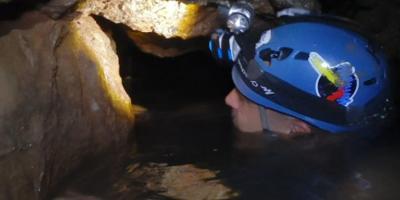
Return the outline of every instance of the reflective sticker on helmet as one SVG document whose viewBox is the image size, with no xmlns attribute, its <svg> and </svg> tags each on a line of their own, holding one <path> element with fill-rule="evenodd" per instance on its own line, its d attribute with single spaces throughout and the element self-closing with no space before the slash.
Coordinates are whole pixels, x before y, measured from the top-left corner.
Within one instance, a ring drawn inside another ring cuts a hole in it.
<svg viewBox="0 0 400 200">
<path fill-rule="evenodd" d="M 349 62 L 342 62 L 335 66 L 332 66 L 316 52 L 311 52 L 308 60 L 311 65 L 314 69 L 319 75 L 317 79 L 315 88 L 316 92 L 319 97 L 327 99 L 329 101 L 333 101 L 341 105 L 346 106 L 350 105 L 353 101 L 353 98 L 357 92 L 359 84 L 359 80 L 355 72 L 354 66 Z"/>
<path fill-rule="evenodd" d="M 312 52 L 311 52 L 309 56 L 308 60 L 310 63 L 319 74 L 326 77 L 329 81 L 337 86 L 340 84 L 339 81 L 339 77 L 333 71 L 331 67 L 328 62 L 323 59 L 318 53 Z"/>
<path fill-rule="evenodd" d="M 212 53 L 213 51 L 213 42 L 211 39 L 209 42 L 209 49 Z"/>
<path fill-rule="evenodd" d="M 262 34 L 259 41 L 256 44 L 256 49 L 257 49 L 263 45 L 269 43 L 271 39 L 271 30 L 268 30 Z"/>
<path fill-rule="evenodd" d="M 230 61 L 234 61 L 232 57 L 232 54 L 230 49 L 229 48 L 227 53 L 228 55 L 228 60 Z"/>
<path fill-rule="evenodd" d="M 220 49 L 221 48 L 223 44 L 223 41 L 222 41 L 225 34 L 226 33 L 219 33 L 219 37 L 218 40 Z"/>
<path fill-rule="evenodd" d="M 242 64 L 241 60 L 239 58 L 238 63 L 238 65 L 240 69 L 240 71 L 247 79 L 248 75 Z"/>
<path fill-rule="evenodd" d="M 217 53 L 219 59 L 222 59 L 223 57 L 223 52 L 221 48 L 218 48 Z"/>
<path fill-rule="evenodd" d="M 236 61 L 237 58 L 241 50 L 241 49 L 237 42 L 233 36 L 231 36 L 229 40 L 230 51 L 231 55 L 232 61 Z"/>
</svg>

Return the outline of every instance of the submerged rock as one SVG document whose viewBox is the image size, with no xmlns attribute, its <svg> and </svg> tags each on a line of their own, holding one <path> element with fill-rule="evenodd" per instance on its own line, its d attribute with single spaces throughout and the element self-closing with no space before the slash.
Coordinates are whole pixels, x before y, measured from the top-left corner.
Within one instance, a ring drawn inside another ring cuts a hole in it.
<svg viewBox="0 0 400 200">
<path fill-rule="evenodd" d="M 129 97 L 123 89 L 119 72 L 118 57 L 112 49 L 110 40 L 91 17 L 83 16 L 70 21 L 54 21 L 43 16 L 35 23 L 31 21 L 27 29 L 15 29 L 0 38 L 0 90 L 0 199 L 38 199 L 46 197 L 61 181 L 65 177 L 88 160 L 93 159 L 112 158 L 117 159 L 124 152 L 127 136 L 133 122 L 135 110 Z"/>
<path fill-rule="evenodd" d="M 211 170 L 199 168 L 191 164 L 169 166 L 164 163 L 151 163 L 141 164 L 137 163 L 128 166 L 125 177 L 117 182 L 114 186 L 114 194 L 112 199 L 180 199 L 203 200 L 226 199 L 230 199 L 239 197 L 239 193 L 224 185 L 222 181 L 217 176 L 218 172 Z"/>
<path fill-rule="evenodd" d="M 162 175 L 161 187 L 166 190 L 163 194 L 168 197 L 179 199 L 191 199 L 195 200 L 214 199 L 230 199 L 238 196 L 238 193 L 233 192 L 233 191 L 222 184 L 220 180 L 218 180 L 216 176 L 216 172 L 205 169 L 199 169 L 192 165 L 183 165 L 179 166 L 174 166 L 168 167 L 163 176 Z"/>
</svg>

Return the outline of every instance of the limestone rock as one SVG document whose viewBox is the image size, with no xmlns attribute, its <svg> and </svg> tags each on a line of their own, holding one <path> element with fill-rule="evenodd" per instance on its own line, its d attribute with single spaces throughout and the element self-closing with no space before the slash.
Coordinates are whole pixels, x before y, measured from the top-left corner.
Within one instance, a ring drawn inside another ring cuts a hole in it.
<svg viewBox="0 0 400 200">
<path fill-rule="evenodd" d="M 207 48 L 208 41 L 207 43 L 208 38 L 196 38 L 184 40 L 179 38 L 166 39 L 158 35 L 150 33 L 145 33 L 134 31 L 130 31 L 127 33 L 129 37 L 134 42 L 136 46 L 140 48 L 143 52 L 155 55 L 159 57 L 173 57 L 182 55 L 186 53 L 198 50 L 203 50 Z"/>
<path fill-rule="evenodd" d="M 236 199 L 240 194 L 222 183 L 224 182 L 217 178 L 218 172 L 212 170 L 199 168 L 191 164 L 169 166 L 164 163 L 149 163 L 143 164 L 135 163 L 127 167 L 127 173 L 124 178 L 118 181 L 114 186 L 115 194 L 113 195 L 113 199 L 184 199 L 199 200 L 230 199 Z M 146 196 L 140 196 L 140 194 L 147 194 L 153 194 L 153 198 Z M 139 186 L 143 186 L 143 188 L 137 187 Z"/>
<path fill-rule="evenodd" d="M 308 9 L 310 10 L 319 12 L 321 8 L 321 6 L 318 0 L 247 0 L 247 2 L 250 2 L 258 14 L 270 14 L 278 10 L 291 7 L 298 7 Z M 228 0 L 177 0 L 179 1 L 187 3 L 194 3 L 205 6 L 208 5 L 212 3 L 216 3 L 220 5 L 229 5 L 233 2 L 235 2 L 236 1 Z"/>
<path fill-rule="evenodd" d="M 160 0 L 106 0 L 102 1 L 88 0 L 80 3 L 78 11 L 87 15 L 92 14 L 102 16 L 113 22 L 118 24 L 121 23 L 136 31 L 145 32 L 154 32 L 167 38 L 176 37 L 180 37 L 184 39 L 194 37 L 207 35 L 217 27 L 218 27 L 218 14 L 214 8 L 205 8 L 195 4 L 186 4 L 178 1 Z"/>
<path fill-rule="evenodd" d="M 291 7 L 298 7 L 303 8 L 316 12 L 320 12 L 321 10 L 321 6 L 318 0 L 270 0 L 271 4 L 278 10 Z"/>
<path fill-rule="evenodd" d="M 41 8 L 41 11 L 45 13 L 49 16 L 55 19 L 59 18 L 60 17 L 74 6 L 79 0 L 51 0 L 45 5 Z"/>
<path fill-rule="evenodd" d="M 182 165 L 180 166 L 174 166 L 168 167 L 163 176 L 161 183 L 162 188 L 166 188 L 165 196 L 177 199 L 190 199 L 196 200 L 210 199 L 208 200 L 217 199 L 231 199 L 239 195 L 222 184 L 221 181 L 216 178 L 216 172 L 205 169 L 199 169 L 192 165 Z"/>
<path fill-rule="evenodd" d="M 208 1 L 191 1 L 197 4 L 189 4 L 190 1 L 153 0 L 131 0 L 125 1 L 121 0 L 105 1 L 88 0 L 83 3 L 80 3 L 78 11 L 88 15 L 91 14 L 102 16 L 115 23 L 120 23 L 129 27 L 132 31 L 128 31 L 128 34 L 135 44 L 145 52 L 153 54 L 162 57 L 170 57 L 180 55 L 203 46 L 195 44 L 197 43 L 192 41 L 186 43 L 175 38 L 187 39 L 194 38 L 201 36 L 208 36 L 217 28 L 224 26 L 225 21 L 215 7 L 210 6 L 206 6 Z M 303 7 L 314 10 L 319 10 L 319 5 L 316 0 L 290 1 L 287 0 L 277 1 L 253 0 L 252 3 L 258 14 L 274 14 L 274 9 L 273 4 L 279 9 L 286 7 Z M 137 32 L 151 33 L 155 33 L 164 37 L 158 37 L 153 34 L 141 34 Z M 227 2 L 223 0 L 219 4 L 224 4 Z M 65 0 L 52 0 L 55 1 L 67 1 Z"/>
<path fill-rule="evenodd" d="M 118 157 L 125 147 L 127 135 L 131 127 L 134 117 L 134 109 L 128 96 L 123 89 L 119 73 L 118 57 L 112 49 L 110 40 L 91 17 L 80 17 L 72 21 L 64 21 L 42 20 L 26 30 L 14 30 L 0 38 L 0 103 L 0 199 L 40 199 L 45 197 L 59 184 L 61 179 L 65 177 L 89 159 L 96 159 L 99 154 Z"/>
<path fill-rule="evenodd" d="M 180 39 L 187 39 L 196 38 L 200 36 L 207 36 L 218 27 L 223 27 L 225 21 L 215 7 L 211 6 L 207 6 L 210 1 L 205 1 L 201 0 L 197 1 L 159 0 L 103 0 L 105 1 L 91 0 L 82 1 L 74 0 L 53 0 L 41 9 L 46 13 L 54 18 L 58 18 L 60 16 L 78 2 L 77 12 L 81 12 L 86 15 L 96 15 L 101 16 L 117 24 L 123 24 L 130 28 L 128 34 L 135 44 L 145 52 L 153 54 L 162 57 L 170 57 L 180 55 L 201 47 L 193 40 L 186 43 Z M 273 14 L 275 9 L 272 5 L 279 9 L 287 7 L 304 7 L 310 9 L 319 9 L 319 3 L 315 0 L 292 1 L 286 0 L 274 0 L 270 1 L 262 0 L 253 0 L 251 2 L 259 14 Z M 219 4 L 227 4 L 227 0 L 220 0 Z M 137 32 L 148 33 L 156 33 L 154 34 L 141 34 Z M 155 34 L 162 36 L 158 38 Z M 188 3 L 193 2 L 197 4 Z"/>
</svg>

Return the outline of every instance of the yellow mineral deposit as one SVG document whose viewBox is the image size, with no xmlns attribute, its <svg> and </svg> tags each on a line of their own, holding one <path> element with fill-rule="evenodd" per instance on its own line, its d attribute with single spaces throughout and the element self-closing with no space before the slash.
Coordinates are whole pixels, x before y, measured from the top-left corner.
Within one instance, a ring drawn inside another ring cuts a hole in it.
<svg viewBox="0 0 400 200">
<path fill-rule="evenodd" d="M 70 23 L 70 27 L 71 31 L 66 40 L 72 40 L 69 44 L 73 45 L 70 49 L 74 51 L 74 55 L 78 58 L 87 56 L 95 64 L 101 86 L 102 86 L 106 96 L 110 101 L 115 110 L 121 115 L 130 119 L 133 119 L 135 114 L 138 110 L 132 105 L 131 100 L 125 91 L 122 85 L 118 67 L 118 59 L 117 55 L 109 55 L 107 50 L 102 48 L 111 49 L 111 43 L 109 39 L 107 41 L 101 38 L 109 38 L 105 35 L 101 36 L 97 35 L 96 34 L 104 34 L 98 32 L 94 34 L 80 25 L 79 20 Z M 93 42 L 82 42 L 90 40 Z M 95 46 L 89 46 L 86 44 L 91 44 Z M 95 48 L 97 52 L 93 52 Z"/>
<path fill-rule="evenodd" d="M 178 29 L 178 31 L 176 35 L 184 39 L 187 39 L 190 35 L 192 31 L 192 27 L 195 25 L 199 11 L 199 6 L 194 4 L 187 4 L 189 5 L 184 4 L 183 8 L 184 7 L 186 11 L 184 16 L 180 19 Z"/>
<path fill-rule="evenodd" d="M 123 24 L 135 31 L 146 32 L 153 32 L 163 36 L 166 38 L 179 37 L 185 39 L 191 36 L 193 26 L 197 23 L 199 14 L 199 6 L 195 4 L 187 4 L 174 0 L 108 0 L 103 1 L 85 0 L 80 3 L 78 7 L 78 11 L 87 15 L 91 14 L 101 16 L 117 24 Z"/>
<path fill-rule="evenodd" d="M 162 21 L 154 26 L 155 32 L 159 32 L 163 34 L 167 37 L 180 37 L 185 39 L 190 35 L 192 26 L 195 25 L 197 18 L 199 10 L 199 6 L 194 4 L 186 4 L 176 1 L 157 1 L 157 3 L 153 5 L 151 9 L 154 13 L 157 18 Z M 132 2 L 135 3 L 135 1 Z"/>
</svg>

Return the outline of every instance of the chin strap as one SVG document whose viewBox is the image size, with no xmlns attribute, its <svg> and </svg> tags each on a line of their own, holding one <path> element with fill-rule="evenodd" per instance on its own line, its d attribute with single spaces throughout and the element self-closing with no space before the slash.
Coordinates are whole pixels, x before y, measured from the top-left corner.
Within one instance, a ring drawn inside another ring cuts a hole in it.
<svg viewBox="0 0 400 200">
<path fill-rule="evenodd" d="M 261 123 L 263 129 L 263 133 L 264 133 L 269 137 L 272 139 L 276 139 L 278 135 L 275 132 L 271 131 L 271 129 L 268 118 L 267 113 L 265 108 L 261 106 L 259 106 L 259 110 Z"/>
<path fill-rule="evenodd" d="M 263 130 L 269 131 L 270 129 L 269 122 L 268 124 L 268 119 L 267 115 L 266 110 L 264 107 L 260 106 L 258 106 L 259 108 L 260 117 L 261 123 Z"/>
</svg>

